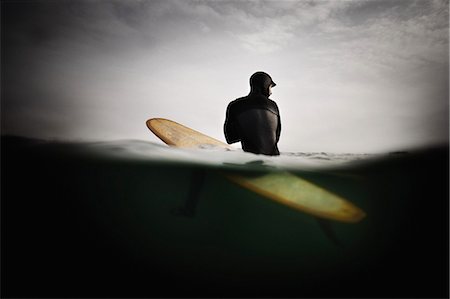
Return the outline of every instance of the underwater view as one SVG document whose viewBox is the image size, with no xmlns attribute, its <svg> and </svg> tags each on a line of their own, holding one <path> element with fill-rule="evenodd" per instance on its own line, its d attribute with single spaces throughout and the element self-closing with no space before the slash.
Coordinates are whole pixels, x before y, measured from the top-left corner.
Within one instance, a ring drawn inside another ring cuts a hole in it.
<svg viewBox="0 0 450 299">
<path fill-rule="evenodd" d="M 449 0 L 284 0 L 141 0 L 129 1 L 107 0 L 0 0 L 1 35 L 0 92 L 1 206 L 1 298 L 449 298 Z"/>
<path fill-rule="evenodd" d="M 2 136 L 2 286 L 5 297 L 247 297 L 448 297 L 448 145 L 381 154 L 284 153 L 277 157 L 254 155 L 240 151 L 190 150 L 172 148 L 163 144 L 136 140 L 123 140 L 107 142 L 71 142 L 31 139 L 14 136 Z M 366 217 L 355 223 L 346 223 L 317 217 L 268 199 L 227 179 L 227 173 L 262 174 L 285 170 L 345 199 L 364 211 Z M 198 197 L 191 214 L 177 213 L 195 189 Z M 195 178 L 200 171 L 205 175 L 201 181 Z"/>
</svg>

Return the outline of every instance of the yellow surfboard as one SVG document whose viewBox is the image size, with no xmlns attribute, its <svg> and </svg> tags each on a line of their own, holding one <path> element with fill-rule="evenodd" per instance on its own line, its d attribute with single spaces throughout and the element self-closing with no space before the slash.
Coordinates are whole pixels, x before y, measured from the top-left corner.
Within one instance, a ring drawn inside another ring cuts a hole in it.
<svg viewBox="0 0 450 299">
<path fill-rule="evenodd" d="M 246 173 L 225 175 L 229 180 L 262 196 L 295 209 L 318 217 L 343 222 L 354 223 L 358 222 L 365 217 L 364 211 L 343 198 L 289 172 L 271 172 L 258 176 L 244 174 Z M 148 128 L 159 138 L 168 145 L 176 147 L 196 149 L 209 148 L 218 148 L 226 150 L 232 150 L 231 146 L 173 121 L 161 118 L 153 118 L 146 121 Z"/>
</svg>

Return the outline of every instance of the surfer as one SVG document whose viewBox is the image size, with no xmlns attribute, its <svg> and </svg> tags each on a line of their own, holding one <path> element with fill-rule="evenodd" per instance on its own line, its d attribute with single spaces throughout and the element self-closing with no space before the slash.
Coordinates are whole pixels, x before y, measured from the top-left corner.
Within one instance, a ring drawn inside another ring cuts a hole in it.
<svg viewBox="0 0 450 299">
<path fill-rule="evenodd" d="M 268 97 L 272 94 L 271 88 L 276 86 L 269 74 L 262 72 L 256 72 L 250 78 L 250 84 L 251 90 L 248 96 L 239 98 L 229 103 L 226 112 L 226 117 L 224 127 L 224 132 L 226 140 L 229 144 L 241 141 L 242 149 L 246 152 L 268 155 L 280 155 L 277 144 L 279 140 L 281 129 L 280 113 L 277 104 Z"/>
<path fill-rule="evenodd" d="M 234 143 L 240 141 L 244 151 L 257 154 L 272 155 L 280 155 L 277 144 L 279 140 L 281 129 L 280 114 L 277 104 L 268 97 L 272 94 L 271 88 L 276 85 L 268 74 L 264 72 L 256 72 L 250 78 L 250 84 L 251 90 L 248 96 L 239 98 L 229 103 L 226 113 L 226 118 L 224 126 L 225 137 L 228 143 Z M 173 209 L 171 213 L 181 216 L 193 217 L 199 200 L 199 196 L 207 173 L 203 170 L 197 170 L 193 172 L 188 196 L 182 207 Z"/>
</svg>

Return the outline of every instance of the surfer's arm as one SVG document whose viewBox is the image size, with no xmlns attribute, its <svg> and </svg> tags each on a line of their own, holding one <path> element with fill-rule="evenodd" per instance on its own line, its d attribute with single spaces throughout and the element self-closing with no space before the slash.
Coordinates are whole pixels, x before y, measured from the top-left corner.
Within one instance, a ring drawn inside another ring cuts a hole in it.
<svg viewBox="0 0 450 299">
<path fill-rule="evenodd" d="M 224 127 L 224 133 L 227 143 L 231 144 L 240 141 L 240 137 L 238 133 L 238 131 L 236 127 L 236 123 L 232 113 L 230 111 L 230 106 L 232 105 L 228 105 L 226 113 L 226 117 Z"/>
<path fill-rule="evenodd" d="M 278 116 L 278 124 L 276 134 L 276 138 L 277 144 L 280 138 L 281 130 L 281 121 L 279 113 Z"/>
<path fill-rule="evenodd" d="M 277 116 L 278 124 L 277 123 L 276 134 L 276 141 L 278 144 L 279 138 L 280 140 L 281 128 L 281 119 L 279 109 L 277 105 L 274 101 L 270 101 L 273 103 Z"/>
</svg>

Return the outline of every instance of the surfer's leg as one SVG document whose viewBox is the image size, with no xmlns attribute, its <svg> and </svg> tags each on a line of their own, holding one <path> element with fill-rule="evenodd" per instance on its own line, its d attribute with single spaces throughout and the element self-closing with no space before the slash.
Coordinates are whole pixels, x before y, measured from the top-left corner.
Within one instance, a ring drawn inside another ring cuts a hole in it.
<svg viewBox="0 0 450 299">
<path fill-rule="evenodd" d="M 202 169 L 198 169 L 193 171 L 193 175 L 192 178 L 188 197 L 185 203 L 185 209 L 193 214 L 195 214 L 195 210 L 197 206 L 199 199 L 200 195 L 200 191 L 202 190 L 206 174 L 206 171 Z"/>
<path fill-rule="evenodd" d="M 335 245 L 339 247 L 342 246 L 342 245 L 337 236 L 334 230 L 332 229 L 331 222 L 328 220 L 315 217 L 321 229 L 325 234 L 330 241 Z"/>
<path fill-rule="evenodd" d="M 197 169 L 193 171 L 188 196 L 185 202 L 183 207 L 172 210 L 173 214 L 181 216 L 194 216 L 196 208 L 197 207 L 200 195 L 200 191 L 202 190 L 204 182 L 206 175 L 206 171 L 202 169 Z"/>
</svg>

